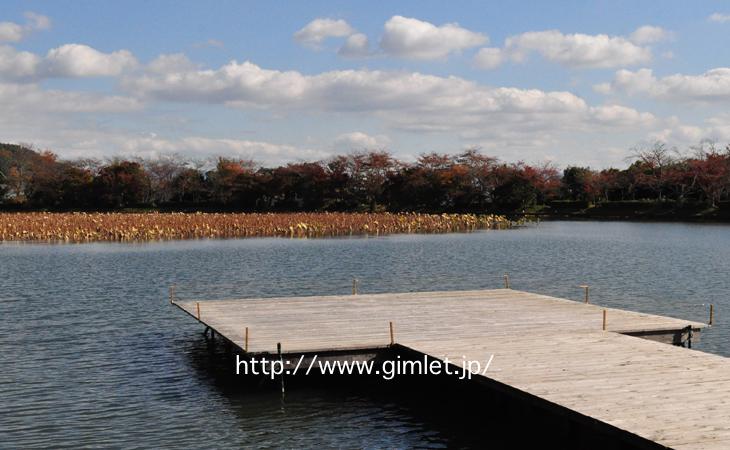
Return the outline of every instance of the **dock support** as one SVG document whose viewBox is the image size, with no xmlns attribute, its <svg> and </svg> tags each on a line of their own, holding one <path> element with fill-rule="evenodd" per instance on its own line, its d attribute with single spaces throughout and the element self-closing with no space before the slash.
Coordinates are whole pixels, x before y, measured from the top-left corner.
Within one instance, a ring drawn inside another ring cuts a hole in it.
<svg viewBox="0 0 730 450">
<path fill-rule="evenodd" d="M 284 399 L 285 395 L 284 373 L 283 367 L 284 367 L 282 352 L 281 343 L 277 343 L 277 352 L 281 366 L 280 367 L 282 368 L 280 377 L 281 385 L 281 390 L 282 400 Z"/>
<path fill-rule="evenodd" d="M 389 322 L 390 338 L 390 344 L 391 346 L 394 345 L 395 341 L 394 340 L 394 329 L 393 322 L 391 321 Z"/>
<path fill-rule="evenodd" d="M 686 344 L 686 348 L 691 349 L 692 347 L 693 330 L 691 325 L 689 325 L 685 328 L 684 332 L 685 330 L 687 334 Z"/>
<path fill-rule="evenodd" d="M 357 278 L 353 278 L 352 283 L 352 295 L 357 295 L 358 293 L 358 280 Z"/>
<path fill-rule="evenodd" d="M 508 274 L 506 272 L 504 275 L 504 288 L 506 289 L 510 289 L 510 279 Z"/>
<path fill-rule="evenodd" d="M 607 311 L 605 308 L 603 311 L 603 325 L 602 327 L 603 331 L 606 331 L 607 327 Z"/>
<path fill-rule="evenodd" d="M 175 294 L 176 286 L 177 285 L 173 284 L 169 287 L 169 298 L 170 304 L 174 304 Z"/>
<path fill-rule="evenodd" d="M 708 325 L 712 326 L 714 321 L 714 305 L 712 304 L 710 304 L 709 316 L 709 320 Z"/>
<path fill-rule="evenodd" d="M 589 302 L 589 285 L 580 285 L 584 290 L 584 303 L 588 304 Z"/>
<path fill-rule="evenodd" d="M 245 327 L 244 349 L 244 351 L 248 353 L 249 332 L 249 327 Z"/>
<path fill-rule="evenodd" d="M 199 301 L 198 303 L 197 301 L 196 304 L 197 320 L 199 321 L 201 320 L 200 305 Z"/>
</svg>

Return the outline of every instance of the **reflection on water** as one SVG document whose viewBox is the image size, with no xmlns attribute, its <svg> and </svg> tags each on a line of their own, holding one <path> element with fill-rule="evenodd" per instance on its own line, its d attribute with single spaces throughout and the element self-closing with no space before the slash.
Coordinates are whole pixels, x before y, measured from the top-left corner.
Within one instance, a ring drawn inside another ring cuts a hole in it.
<svg viewBox="0 0 730 450">
<path fill-rule="evenodd" d="M 441 290 L 501 287 L 503 273 L 510 272 L 512 287 L 581 300 L 583 291 L 577 285 L 589 283 L 593 303 L 706 321 L 709 302 L 716 305 L 716 327 L 703 334 L 699 349 L 730 356 L 728 331 L 730 248 L 730 227 L 723 225 L 554 222 L 524 229 L 445 235 L 423 235 L 317 240 L 260 239 L 130 244 L 41 245 L 0 244 L 0 384 L 0 442 L 10 447 L 106 446 L 155 447 L 310 447 L 318 443 L 338 447 L 473 446 L 462 423 L 471 415 L 456 415 L 418 394 L 423 387 L 404 390 L 372 385 L 373 380 L 293 386 L 283 404 L 276 388 L 249 384 L 231 376 L 220 348 L 210 349 L 198 324 L 167 304 L 167 287 L 175 281 L 183 299 L 349 293 L 352 277 L 360 278 L 362 292 Z"/>
</svg>

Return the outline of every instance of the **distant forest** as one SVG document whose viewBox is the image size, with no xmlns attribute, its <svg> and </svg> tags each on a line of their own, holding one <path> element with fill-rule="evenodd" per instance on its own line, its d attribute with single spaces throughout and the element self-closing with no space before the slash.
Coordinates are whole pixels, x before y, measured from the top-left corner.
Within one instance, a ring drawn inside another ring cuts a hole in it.
<svg viewBox="0 0 730 450">
<path fill-rule="evenodd" d="M 195 163 L 172 155 L 156 159 L 62 160 L 51 152 L 13 144 L 0 144 L 0 208 L 6 210 L 110 210 L 148 208 L 163 210 L 285 211 L 383 211 L 503 213 L 546 211 L 635 202 L 710 209 L 727 208 L 730 191 L 730 150 L 705 141 L 682 154 L 659 141 L 636 148 L 627 168 L 595 170 L 585 167 L 570 166 L 561 171 L 549 164 L 537 166 L 521 163 L 506 163 L 473 149 L 457 154 L 423 154 L 413 164 L 400 161 L 387 152 L 375 151 L 336 156 L 324 161 L 290 163 L 279 167 L 261 167 L 248 160 L 221 158 L 204 163 Z"/>
</svg>

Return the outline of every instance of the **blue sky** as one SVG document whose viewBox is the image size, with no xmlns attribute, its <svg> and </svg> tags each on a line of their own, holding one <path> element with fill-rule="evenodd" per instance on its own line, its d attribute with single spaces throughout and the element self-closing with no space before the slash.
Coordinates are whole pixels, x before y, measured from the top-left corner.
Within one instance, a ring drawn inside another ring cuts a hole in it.
<svg viewBox="0 0 730 450">
<path fill-rule="evenodd" d="M 703 138 L 724 144 L 730 141 L 727 107 L 730 100 L 730 6 L 723 2 L 368 2 L 113 2 L 91 1 L 55 2 L 7 2 L 0 12 L 0 101 L 7 106 L 0 111 L 0 141 L 30 143 L 68 157 L 156 156 L 175 153 L 197 160 L 219 155 L 254 159 L 263 165 L 326 158 L 334 154 L 385 148 L 406 161 L 430 151 L 454 153 L 471 146 L 507 161 L 551 162 L 559 166 L 575 163 L 600 167 L 623 164 L 632 147 L 657 138 L 684 151 Z"/>
</svg>

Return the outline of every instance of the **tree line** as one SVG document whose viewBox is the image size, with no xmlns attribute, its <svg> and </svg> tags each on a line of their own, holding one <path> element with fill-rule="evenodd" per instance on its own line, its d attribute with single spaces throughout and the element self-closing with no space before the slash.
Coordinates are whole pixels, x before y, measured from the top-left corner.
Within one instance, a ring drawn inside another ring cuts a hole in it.
<svg viewBox="0 0 730 450">
<path fill-rule="evenodd" d="M 204 162 L 193 162 L 173 155 L 153 159 L 115 159 L 104 162 L 89 159 L 63 160 L 51 152 L 37 150 L 28 145 L 0 144 L 0 204 L 5 209 L 75 210 L 112 210 L 128 208 L 201 209 L 248 211 L 395 211 L 434 212 L 522 212 L 540 205 L 574 202 L 593 203 L 640 200 L 716 206 L 730 196 L 730 147 L 720 148 L 706 140 L 682 153 L 659 141 L 635 147 L 627 168 L 596 170 L 586 167 L 570 166 L 561 171 L 551 164 L 537 165 L 504 162 L 471 149 L 455 154 L 424 153 L 414 162 L 402 162 L 386 151 L 369 151 L 337 156 L 321 161 L 292 163 L 276 167 L 262 167 L 249 160 L 225 158 Z"/>
</svg>

